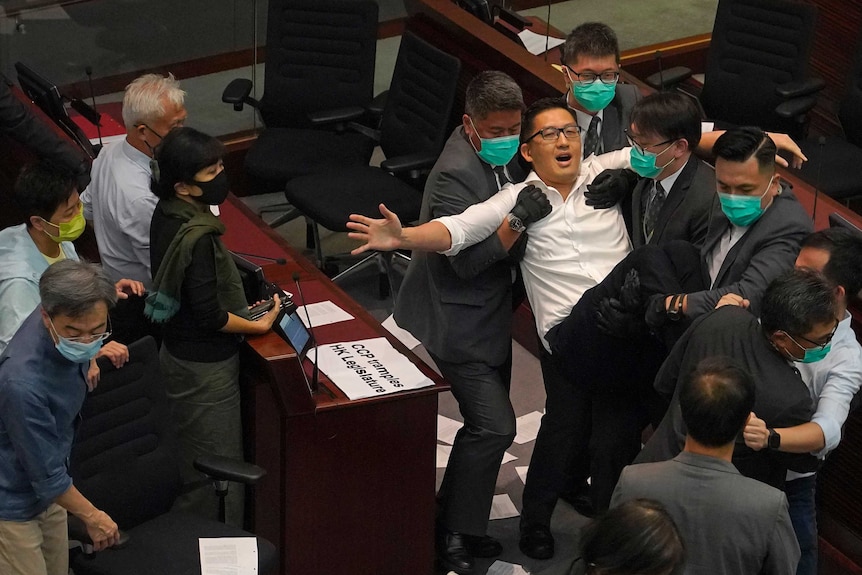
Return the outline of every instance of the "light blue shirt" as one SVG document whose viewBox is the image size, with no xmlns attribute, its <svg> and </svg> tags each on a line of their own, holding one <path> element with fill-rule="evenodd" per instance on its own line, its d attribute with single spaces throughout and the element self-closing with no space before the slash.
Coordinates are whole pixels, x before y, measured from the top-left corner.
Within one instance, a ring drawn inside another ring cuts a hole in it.
<svg viewBox="0 0 862 575">
<path fill-rule="evenodd" d="M 44 255 L 40 252 L 27 231 L 25 223 L 0 230 L 0 353 L 2 353 L 24 320 L 40 304 L 39 279 L 49 265 Z M 72 242 L 62 242 L 61 247 L 67 259 L 79 260 Z"/>
<path fill-rule="evenodd" d="M 148 289 L 151 284 L 150 261 L 150 224 L 158 199 L 150 190 L 151 169 L 149 157 L 124 140 L 106 146 L 94 161 L 91 172 L 92 181 L 81 195 L 85 218 L 93 222 L 96 237 L 103 268 L 113 283 L 125 278 L 141 281 Z"/>
</svg>

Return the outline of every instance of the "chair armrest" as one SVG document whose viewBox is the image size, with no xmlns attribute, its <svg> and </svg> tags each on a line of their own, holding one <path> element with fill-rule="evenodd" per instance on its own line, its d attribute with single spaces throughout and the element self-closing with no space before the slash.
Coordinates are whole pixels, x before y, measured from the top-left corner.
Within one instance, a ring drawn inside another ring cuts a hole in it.
<svg viewBox="0 0 862 575">
<path fill-rule="evenodd" d="M 384 160 L 380 165 L 381 168 L 392 173 L 400 173 L 419 170 L 432 167 L 437 159 L 437 155 L 422 153 L 398 156 Z"/>
<path fill-rule="evenodd" d="M 692 76 L 692 70 L 686 67 L 676 66 L 662 71 L 662 74 L 655 73 L 647 77 L 645 81 L 649 86 L 661 91 L 674 88 Z"/>
<path fill-rule="evenodd" d="M 817 77 L 810 77 L 803 80 L 785 83 L 777 86 L 776 91 L 778 95 L 785 99 L 797 98 L 797 97 L 813 95 L 823 89 L 826 85 L 824 79 Z"/>
<path fill-rule="evenodd" d="M 330 124 L 347 122 L 358 119 L 365 113 L 365 109 L 361 107 L 358 106 L 354 107 L 348 107 L 310 112 L 308 116 L 311 122 L 312 126 L 316 127 L 323 126 Z"/>
<path fill-rule="evenodd" d="M 816 96 L 804 96 L 797 98 L 789 99 L 777 106 L 775 110 L 777 115 L 782 118 L 793 118 L 801 116 L 812 110 L 816 103 Z"/>
<path fill-rule="evenodd" d="M 367 110 L 373 117 L 377 119 L 381 118 L 388 98 L 388 90 L 382 92 L 373 99 Z"/>
<path fill-rule="evenodd" d="M 195 458 L 193 465 L 195 469 L 204 473 L 215 479 L 232 481 L 247 484 L 254 484 L 267 473 L 265 470 L 257 465 L 221 456 L 210 454 L 205 454 Z"/>
<path fill-rule="evenodd" d="M 234 79 L 225 88 L 222 95 L 222 101 L 233 105 L 235 111 L 242 111 L 244 104 L 248 104 L 259 110 L 260 105 L 259 101 L 251 97 L 250 94 L 253 86 L 251 81 L 247 79 Z"/>
</svg>

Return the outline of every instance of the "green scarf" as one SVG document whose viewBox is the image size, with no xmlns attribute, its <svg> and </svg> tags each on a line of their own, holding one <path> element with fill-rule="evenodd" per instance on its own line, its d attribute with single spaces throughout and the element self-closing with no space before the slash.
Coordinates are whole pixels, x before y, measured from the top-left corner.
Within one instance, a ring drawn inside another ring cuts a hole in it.
<svg viewBox="0 0 862 575">
<path fill-rule="evenodd" d="M 225 230 L 224 224 L 208 210 L 201 211 L 193 205 L 175 197 L 159 202 L 158 208 L 169 217 L 174 217 L 184 221 L 168 247 L 160 266 L 154 278 L 153 284 L 145 303 L 145 315 L 156 323 L 166 322 L 177 313 L 180 307 L 181 290 L 187 269 L 191 262 L 195 243 L 205 236 L 210 234 L 214 249 L 217 291 L 217 297 L 220 308 L 244 318 L 248 318 L 248 307 L 239 273 L 228 250 L 216 236 L 222 235 Z"/>
</svg>

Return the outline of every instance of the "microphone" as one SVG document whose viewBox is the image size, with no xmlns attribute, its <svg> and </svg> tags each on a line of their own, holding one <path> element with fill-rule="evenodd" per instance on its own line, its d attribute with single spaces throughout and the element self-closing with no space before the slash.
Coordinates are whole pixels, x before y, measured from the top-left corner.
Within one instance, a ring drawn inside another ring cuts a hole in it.
<svg viewBox="0 0 862 575">
<path fill-rule="evenodd" d="M 85 72 L 88 78 L 89 87 L 91 94 L 92 106 L 94 111 L 96 111 L 96 106 L 95 95 L 92 80 L 92 67 L 88 65 L 85 68 Z M 100 116 L 99 121 L 95 124 L 97 129 L 97 133 L 99 140 L 100 150 L 103 146 L 100 123 Z"/>
<path fill-rule="evenodd" d="M 821 173 L 824 154 L 824 149 L 826 138 L 821 135 L 818 139 L 819 154 L 816 175 L 816 181 L 812 215 L 812 222 L 814 222 L 816 217 L 816 211 L 821 181 Z"/>
<path fill-rule="evenodd" d="M 548 5 L 546 23 L 546 39 L 544 57 L 545 62 L 549 61 L 548 60 L 549 40 L 550 29 L 551 23 L 550 24 L 551 8 L 552 0 L 548 0 Z"/>
<path fill-rule="evenodd" d="M 310 335 L 314 350 L 315 356 L 313 362 L 313 369 L 311 386 L 312 392 L 316 392 L 318 390 L 319 382 L 318 351 L 318 345 L 313 332 L 312 324 L 307 307 L 307 301 L 304 297 L 300 281 L 300 274 L 297 272 L 293 272 L 292 278 L 295 283 L 298 292 L 302 300 Z"/>
<path fill-rule="evenodd" d="M 658 66 L 659 80 L 660 88 L 659 86 L 659 91 L 664 92 L 665 88 L 663 80 L 663 75 L 662 56 L 660 50 L 655 50 L 655 58 L 657 62 Z"/>
<path fill-rule="evenodd" d="M 288 261 L 284 258 L 274 258 L 257 254 L 238 252 L 234 251 L 232 252 L 240 256 L 253 258 L 273 262 L 279 265 L 285 265 Z"/>
</svg>

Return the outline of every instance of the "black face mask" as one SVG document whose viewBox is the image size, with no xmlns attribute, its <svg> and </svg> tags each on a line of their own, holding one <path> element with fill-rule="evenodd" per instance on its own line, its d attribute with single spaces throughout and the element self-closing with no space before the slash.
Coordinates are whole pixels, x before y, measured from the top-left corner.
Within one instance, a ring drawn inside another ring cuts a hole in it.
<svg viewBox="0 0 862 575">
<path fill-rule="evenodd" d="M 225 171 L 223 170 L 211 180 L 206 182 L 201 182 L 193 180 L 193 184 L 202 190 L 202 195 L 195 197 L 196 200 L 209 205 L 221 205 L 225 200 L 229 191 L 229 183 Z"/>
</svg>

